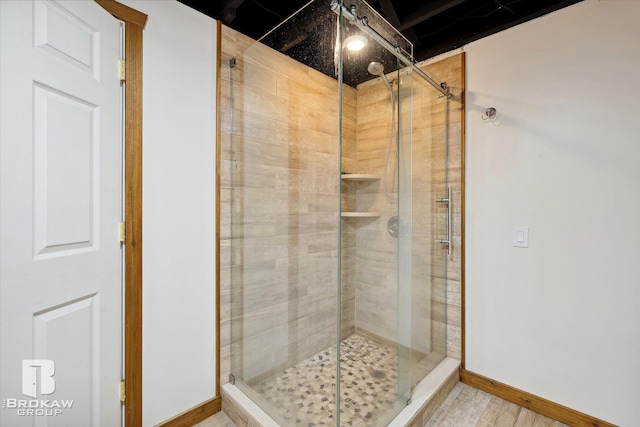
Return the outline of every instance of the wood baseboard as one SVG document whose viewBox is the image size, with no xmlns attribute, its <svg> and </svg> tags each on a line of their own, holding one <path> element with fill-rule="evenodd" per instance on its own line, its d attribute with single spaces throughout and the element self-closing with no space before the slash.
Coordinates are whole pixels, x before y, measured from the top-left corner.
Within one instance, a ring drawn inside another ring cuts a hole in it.
<svg viewBox="0 0 640 427">
<path fill-rule="evenodd" d="M 156 427 L 190 427 L 212 416 L 221 411 L 222 401 L 221 397 L 217 395 L 217 397 L 210 399 L 167 420 L 161 423 L 156 425 Z"/>
<path fill-rule="evenodd" d="M 526 408 L 550 418 L 569 425 L 580 427 L 584 426 L 595 427 L 616 427 L 615 425 L 580 412 L 540 397 L 488 378 L 465 369 L 460 369 L 460 381 L 468 385 Z"/>
</svg>

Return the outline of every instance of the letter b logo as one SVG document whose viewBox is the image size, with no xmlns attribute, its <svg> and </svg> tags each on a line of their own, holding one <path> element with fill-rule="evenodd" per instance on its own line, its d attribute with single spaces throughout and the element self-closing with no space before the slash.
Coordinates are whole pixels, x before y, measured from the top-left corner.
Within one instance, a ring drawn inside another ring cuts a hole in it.
<svg viewBox="0 0 640 427">
<path fill-rule="evenodd" d="M 37 399 L 38 367 L 40 371 L 40 394 L 44 395 L 51 394 L 55 391 L 55 381 L 53 377 L 55 370 L 55 366 L 53 360 L 22 360 L 22 394 Z"/>
</svg>

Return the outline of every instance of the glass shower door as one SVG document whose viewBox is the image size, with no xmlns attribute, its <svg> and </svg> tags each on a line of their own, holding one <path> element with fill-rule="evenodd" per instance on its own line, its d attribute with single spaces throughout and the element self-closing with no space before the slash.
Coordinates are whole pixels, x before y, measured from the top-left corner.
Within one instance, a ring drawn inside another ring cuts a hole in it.
<svg viewBox="0 0 640 427">
<path fill-rule="evenodd" d="M 354 282 L 355 321 L 352 334 L 345 334 L 345 324 L 352 319 L 343 299 L 343 327 L 340 393 L 340 419 L 342 424 L 385 426 L 405 407 L 421 372 L 423 377 L 427 372 L 418 368 L 428 356 L 430 338 L 430 310 L 429 293 L 420 293 L 432 285 L 430 277 L 423 277 L 426 269 L 422 263 L 416 263 L 416 248 L 413 162 L 415 153 L 413 142 L 415 127 L 413 112 L 415 95 L 411 73 L 403 67 L 395 55 L 347 16 L 347 12 L 361 20 L 390 43 L 411 55 L 412 45 L 364 1 L 351 1 L 342 17 L 341 26 L 343 40 L 364 36 L 368 38 L 367 46 L 356 52 L 341 48 L 341 70 L 345 80 L 362 68 L 369 72 L 370 80 L 360 84 L 354 90 L 343 84 L 342 117 L 356 105 L 355 134 L 349 121 L 343 123 L 342 146 L 343 150 L 342 171 L 348 182 L 343 181 L 342 264 L 344 270 L 355 264 L 354 277 L 342 273 L 342 290 L 349 289 L 349 280 Z M 430 223 L 429 216 L 422 216 L 421 221 Z"/>
<path fill-rule="evenodd" d="M 448 131 L 447 114 L 442 114 L 448 109 L 449 101 L 407 66 L 401 73 L 402 86 L 399 116 L 400 130 L 399 134 L 401 159 L 404 166 L 400 170 L 400 210 L 407 217 L 408 231 L 399 241 L 399 311 L 402 317 L 399 321 L 403 346 L 406 357 L 400 360 L 407 365 L 401 368 L 410 394 L 414 387 L 445 358 L 447 352 L 446 307 L 444 303 L 446 299 L 447 267 L 449 238 L 448 233 L 450 224 L 448 182 Z"/>
</svg>

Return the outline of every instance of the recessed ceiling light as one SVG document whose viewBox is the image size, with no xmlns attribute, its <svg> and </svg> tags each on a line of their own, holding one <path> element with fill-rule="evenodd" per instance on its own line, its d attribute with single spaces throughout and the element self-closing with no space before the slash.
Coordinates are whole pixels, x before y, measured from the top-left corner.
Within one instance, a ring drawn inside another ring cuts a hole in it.
<svg viewBox="0 0 640 427">
<path fill-rule="evenodd" d="M 360 50 L 366 46 L 367 42 L 367 38 L 361 35 L 353 35 L 348 37 L 344 40 L 344 44 L 347 49 L 354 51 Z"/>
</svg>

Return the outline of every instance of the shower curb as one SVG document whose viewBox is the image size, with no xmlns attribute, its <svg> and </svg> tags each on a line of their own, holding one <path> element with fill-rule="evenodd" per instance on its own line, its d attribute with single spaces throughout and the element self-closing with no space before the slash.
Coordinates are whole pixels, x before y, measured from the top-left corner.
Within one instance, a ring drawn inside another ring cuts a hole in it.
<svg viewBox="0 0 640 427">
<path fill-rule="evenodd" d="M 387 427 L 421 427 L 433 414 L 444 401 L 451 391 L 459 381 L 460 360 L 447 357 L 426 377 L 417 384 L 412 395 L 410 404 L 389 423 Z M 238 427 L 282 427 L 237 387 L 228 383 L 221 386 L 222 402 L 222 410 L 234 423 Z"/>
<path fill-rule="evenodd" d="M 461 364 L 459 360 L 448 357 L 441 362 L 421 381 L 416 386 L 412 394 L 410 404 L 388 424 L 388 427 L 422 427 L 444 401 L 459 381 L 459 371 Z"/>
<path fill-rule="evenodd" d="M 222 400 L 222 410 L 237 427 L 282 427 L 276 422 L 237 387 L 229 383 L 225 383 L 221 388 Z"/>
</svg>

